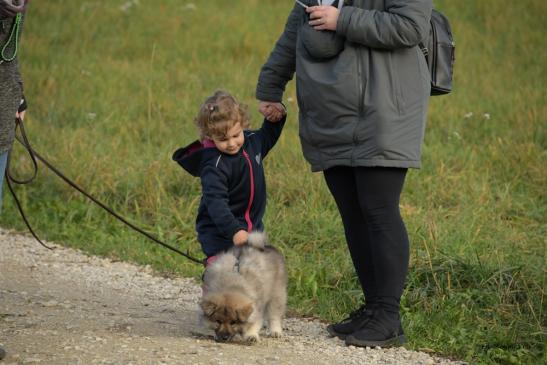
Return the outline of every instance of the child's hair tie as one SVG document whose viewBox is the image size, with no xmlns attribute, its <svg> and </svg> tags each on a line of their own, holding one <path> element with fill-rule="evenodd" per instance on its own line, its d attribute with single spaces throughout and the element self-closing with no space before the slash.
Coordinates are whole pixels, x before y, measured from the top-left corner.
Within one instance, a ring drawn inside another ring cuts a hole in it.
<svg viewBox="0 0 547 365">
<path fill-rule="evenodd" d="M 207 114 L 207 118 L 210 124 L 213 120 L 212 121 L 213 114 L 214 112 L 218 112 L 218 105 L 211 103 L 210 104 L 206 104 L 205 106 L 208 112 Z"/>
</svg>

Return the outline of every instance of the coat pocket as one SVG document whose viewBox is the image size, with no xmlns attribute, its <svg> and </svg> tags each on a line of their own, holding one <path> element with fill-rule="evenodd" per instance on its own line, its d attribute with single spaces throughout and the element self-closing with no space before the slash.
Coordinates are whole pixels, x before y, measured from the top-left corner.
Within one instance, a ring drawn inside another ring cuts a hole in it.
<svg viewBox="0 0 547 365">
<path fill-rule="evenodd" d="M 407 110 L 423 103 L 424 98 L 429 98 L 430 79 L 425 61 L 418 47 L 414 47 L 395 51 L 400 54 L 393 58 L 393 70 L 397 94 L 399 113 L 404 114 Z"/>
<path fill-rule="evenodd" d="M 316 30 L 305 21 L 301 28 L 299 34 L 303 46 L 311 57 L 318 60 L 329 59 L 338 55 L 344 48 L 345 38 L 333 31 L 321 30 Z"/>
</svg>

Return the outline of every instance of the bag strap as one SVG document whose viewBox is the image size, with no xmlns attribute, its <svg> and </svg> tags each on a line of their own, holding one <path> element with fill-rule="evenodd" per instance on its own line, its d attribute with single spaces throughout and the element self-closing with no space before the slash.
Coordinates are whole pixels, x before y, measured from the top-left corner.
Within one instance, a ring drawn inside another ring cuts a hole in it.
<svg viewBox="0 0 547 365">
<path fill-rule="evenodd" d="M 15 17 L 11 27 L 10 34 L 6 42 L 2 48 L 0 52 L 0 63 L 13 61 L 16 57 L 18 52 L 18 41 L 21 21 L 22 17 L 22 13 L 18 13 Z M 14 47 L 13 52 L 11 56 L 6 55 L 7 50 L 12 43 L 14 43 Z"/>
</svg>

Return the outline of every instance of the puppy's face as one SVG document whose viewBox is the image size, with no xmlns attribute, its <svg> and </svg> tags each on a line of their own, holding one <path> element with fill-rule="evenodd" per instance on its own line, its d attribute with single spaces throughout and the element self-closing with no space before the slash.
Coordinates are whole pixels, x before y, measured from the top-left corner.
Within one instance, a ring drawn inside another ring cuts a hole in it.
<svg viewBox="0 0 547 365">
<path fill-rule="evenodd" d="M 210 293 L 205 295 L 200 303 L 205 318 L 210 326 L 215 332 L 215 340 L 221 342 L 229 341 L 237 334 L 243 334 L 249 318 L 253 310 L 253 306 L 248 297 L 239 293 Z"/>
</svg>

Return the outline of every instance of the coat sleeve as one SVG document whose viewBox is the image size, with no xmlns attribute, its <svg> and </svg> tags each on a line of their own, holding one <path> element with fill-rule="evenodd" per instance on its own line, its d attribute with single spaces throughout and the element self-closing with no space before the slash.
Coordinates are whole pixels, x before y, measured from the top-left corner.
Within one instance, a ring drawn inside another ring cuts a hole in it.
<svg viewBox="0 0 547 365">
<path fill-rule="evenodd" d="M 271 122 L 265 119 L 261 128 L 255 132 L 261 143 L 261 153 L 264 158 L 277 142 L 281 134 L 284 125 L 286 120 L 286 115 L 280 121 L 276 122 Z"/>
<path fill-rule="evenodd" d="M 15 72 L 15 78 L 19 84 L 21 89 L 21 92 L 24 92 L 23 85 L 23 79 L 20 72 L 18 61 L 18 56 L 17 59 L 13 62 L 17 62 L 17 64 Z M 20 37 L 23 30 L 26 18 L 26 13 L 23 13 L 21 20 L 19 31 L 19 37 Z M 24 99 L 24 95 L 21 95 L 21 98 Z M 21 40 L 18 40 L 19 44 L 20 44 Z"/>
<path fill-rule="evenodd" d="M 209 215 L 219 230 L 227 237 L 231 238 L 241 229 L 246 230 L 246 228 L 242 227 L 229 208 L 228 187 L 228 180 L 225 174 L 217 167 L 210 165 L 203 168 L 201 175 L 202 192 L 204 201 Z"/>
<path fill-rule="evenodd" d="M 337 24 L 337 33 L 344 35 L 348 41 L 359 43 L 370 48 L 393 49 L 417 46 L 429 33 L 429 24 L 432 8 L 432 0 L 386 0 L 386 11 L 360 9 L 352 6 L 343 7 L 340 13 Z"/>
<path fill-rule="evenodd" d="M 296 65 L 296 49 L 297 31 L 303 15 L 303 8 L 299 5 L 295 5 L 289 16 L 282 34 L 276 43 L 267 61 L 263 66 L 259 75 L 256 91 L 256 98 L 263 101 L 280 102 L 282 99 L 286 84 L 291 80 L 294 74 Z"/>
</svg>

